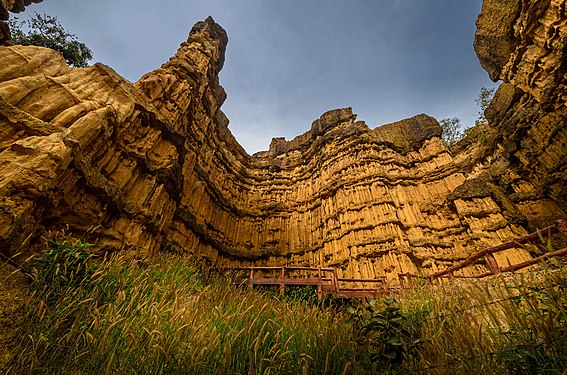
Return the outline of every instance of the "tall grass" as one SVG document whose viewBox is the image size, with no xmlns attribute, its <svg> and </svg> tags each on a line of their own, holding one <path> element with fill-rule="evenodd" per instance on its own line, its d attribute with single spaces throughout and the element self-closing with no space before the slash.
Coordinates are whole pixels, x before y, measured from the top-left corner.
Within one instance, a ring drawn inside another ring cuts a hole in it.
<svg viewBox="0 0 567 375">
<path fill-rule="evenodd" d="M 303 303 L 287 303 L 265 294 L 229 286 L 227 281 L 221 279 L 205 282 L 197 266 L 189 259 L 171 255 L 161 255 L 149 262 L 137 262 L 124 256 L 115 257 L 101 264 L 94 264 L 77 243 L 53 243 L 37 270 L 36 291 L 27 319 L 27 331 L 20 344 L 20 351 L 9 371 L 13 373 L 164 374 L 171 373 L 216 374 L 349 373 L 355 368 L 356 346 L 351 340 L 352 330 L 341 313 Z"/>
<path fill-rule="evenodd" d="M 563 374 L 567 367 L 567 269 L 554 268 L 515 274 L 502 275 L 485 279 L 456 282 L 437 287 L 408 290 L 398 297 L 399 307 L 413 329 L 417 329 L 423 341 L 415 361 L 406 364 L 406 372 L 451 373 L 503 373 L 518 374 L 551 373 Z"/>
<path fill-rule="evenodd" d="M 150 260 L 138 261 L 124 254 L 102 261 L 94 260 L 86 245 L 70 240 L 55 242 L 36 262 L 36 276 L 32 286 L 35 292 L 27 314 L 26 325 L 17 353 L 5 371 L 16 374 L 34 373 L 123 374 L 299 374 L 421 373 L 444 374 L 467 373 L 563 373 L 567 367 L 567 271 L 559 268 L 480 280 L 460 281 L 436 287 L 423 287 L 405 291 L 389 299 L 347 304 L 348 309 L 333 308 L 253 290 L 235 288 L 221 276 L 206 281 L 197 262 L 192 258 L 163 254 Z"/>
</svg>

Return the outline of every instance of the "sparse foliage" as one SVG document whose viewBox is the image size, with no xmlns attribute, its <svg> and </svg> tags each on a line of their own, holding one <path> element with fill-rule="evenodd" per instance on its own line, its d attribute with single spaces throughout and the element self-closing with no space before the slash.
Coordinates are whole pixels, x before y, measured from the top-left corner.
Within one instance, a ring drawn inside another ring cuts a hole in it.
<svg viewBox="0 0 567 375">
<path fill-rule="evenodd" d="M 76 35 L 68 32 L 59 22 L 56 17 L 45 14 L 40 14 L 36 13 L 30 20 L 19 21 L 17 17 L 9 22 L 12 35 L 12 43 L 22 45 L 32 45 L 50 48 L 59 52 L 70 66 L 77 67 L 84 67 L 88 66 L 88 62 L 92 57 L 92 51 L 83 43 L 78 41 Z"/>
<path fill-rule="evenodd" d="M 485 110 L 487 109 L 491 102 L 494 96 L 495 90 L 494 88 L 490 89 L 482 86 L 479 96 L 475 101 L 479 108 L 478 117 L 475 121 L 475 125 L 486 124 L 487 120 L 484 114 Z"/>
<path fill-rule="evenodd" d="M 462 139 L 466 135 L 474 135 L 477 140 L 477 133 L 473 131 L 473 127 L 468 128 L 463 131 L 463 128 L 459 118 L 453 117 L 455 118 L 444 118 L 439 121 L 442 129 L 442 133 L 441 137 L 447 146 L 450 146 Z M 479 95 L 475 102 L 479 108 L 477 119 L 475 121 L 475 126 L 487 124 L 487 120 L 484 113 L 492 101 L 495 92 L 495 88 L 489 89 L 485 87 L 482 87 Z"/>
<path fill-rule="evenodd" d="M 440 120 L 440 125 L 442 129 L 442 133 L 441 137 L 447 146 L 451 146 L 462 138 L 464 134 L 461 130 L 461 123 L 459 118 L 453 117 L 455 118 L 445 118 Z"/>
<path fill-rule="evenodd" d="M 396 299 L 387 298 L 383 300 L 384 307 L 376 300 L 367 300 L 366 304 L 355 307 L 350 307 L 347 311 L 351 314 L 354 325 L 356 342 L 362 347 L 365 355 L 369 354 L 372 362 L 382 369 L 391 369 L 398 368 L 404 359 L 411 355 L 418 348 L 421 343 L 421 338 L 417 336 L 415 332 L 411 332 L 410 323 L 407 319 L 401 312 L 400 308 L 396 306 Z"/>
</svg>

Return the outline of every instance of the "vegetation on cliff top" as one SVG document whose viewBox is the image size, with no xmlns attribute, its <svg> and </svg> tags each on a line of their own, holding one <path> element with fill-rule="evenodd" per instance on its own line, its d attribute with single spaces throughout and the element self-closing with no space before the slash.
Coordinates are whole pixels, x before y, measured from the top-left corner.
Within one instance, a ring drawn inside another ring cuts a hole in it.
<svg viewBox="0 0 567 375">
<path fill-rule="evenodd" d="M 88 67 L 88 61 L 92 59 L 92 52 L 86 45 L 78 40 L 75 34 L 69 33 L 59 22 L 56 17 L 45 14 L 36 14 L 28 20 L 20 21 L 16 18 L 9 21 L 12 37 L 12 43 L 19 45 L 32 45 L 50 48 L 60 53 L 69 65 L 75 67 Z"/>
<path fill-rule="evenodd" d="M 482 86 L 478 98 L 474 100 L 479 109 L 474 126 L 464 129 L 460 119 L 456 117 L 450 118 L 444 118 L 439 121 L 442 131 L 441 137 L 447 146 L 453 145 L 467 135 L 472 135 L 474 139 L 478 139 L 477 135 L 478 131 L 475 131 L 475 127 L 487 124 L 487 120 L 484 113 L 490 104 L 494 96 L 495 90 L 494 88 L 490 89 Z"/>
<path fill-rule="evenodd" d="M 9 373 L 80 373 L 127 374 L 131 373 L 248 374 L 283 374 L 434 373 L 560 373 L 567 368 L 567 270 L 559 269 L 447 285 L 435 288 L 422 286 L 387 299 L 334 305 L 279 298 L 269 292 L 232 288 L 224 277 L 206 278 L 195 259 L 165 253 L 151 260 L 134 260 L 122 254 L 101 262 L 88 252 L 88 245 L 68 239 L 51 242 L 47 251 L 35 261 L 34 295 L 26 310 L 27 319 L 14 354 L 2 369 Z"/>
</svg>

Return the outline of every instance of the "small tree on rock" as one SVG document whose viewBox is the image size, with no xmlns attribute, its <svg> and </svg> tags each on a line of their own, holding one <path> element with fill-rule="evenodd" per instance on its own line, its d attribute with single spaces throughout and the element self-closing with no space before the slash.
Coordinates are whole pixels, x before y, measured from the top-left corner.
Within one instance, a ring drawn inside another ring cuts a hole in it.
<svg viewBox="0 0 567 375">
<path fill-rule="evenodd" d="M 440 125 L 442 129 L 441 137 L 447 146 L 451 146 L 458 141 L 463 137 L 463 133 L 461 130 L 461 123 L 459 118 L 453 117 L 455 118 L 444 118 L 439 121 Z"/>
<path fill-rule="evenodd" d="M 9 21 L 12 35 L 12 43 L 22 45 L 32 45 L 50 48 L 59 52 L 70 66 L 77 67 L 84 67 L 88 66 L 88 62 L 92 57 L 92 52 L 85 44 L 78 41 L 76 35 L 70 33 L 58 22 L 57 18 L 44 14 L 36 13 L 31 19 L 19 22 L 17 18 Z"/>
<path fill-rule="evenodd" d="M 487 87 L 482 87 L 480 91 L 479 97 L 475 101 L 480 109 L 478 113 L 478 117 L 475 121 L 475 125 L 484 124 L 488 122 L 484 114 L 485 111 L 491 103 L 494 96 L 495 90 L 494 88 L 490 89 L 486 88 Z"/>
</svg>

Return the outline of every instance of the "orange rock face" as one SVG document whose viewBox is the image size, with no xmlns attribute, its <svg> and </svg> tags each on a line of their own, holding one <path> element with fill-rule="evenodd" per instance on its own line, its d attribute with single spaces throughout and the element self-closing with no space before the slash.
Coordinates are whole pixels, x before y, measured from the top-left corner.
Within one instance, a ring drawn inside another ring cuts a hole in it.
<svg viewBox="0 0 567 375">
<path fill-rule="evenodd" d="M 506 126 L 499 120 L 482 130 L 490 135 L 488 143 L 468 138 L 449 151 L 441 140 L 439 123 L 426 114 L 371 129 L 347 108 L 329 111 L 313 122 L 310 130 L 292 140 L 274 139 L 269 150 L 249 156 L 228 130 L 228 120 L 220 109 L 226 95 L 218 80 L 228 40 L 225 31 L 210 18 L 195 25 L 188 39 L 168 62 L 133 85 L 102 64 L 82 69 L 70 69 L 56 52 L 37 47 L 0 47 L 0 192 L 0 247 L 6 255 L 35 248 L 49 232 L 63 229 L 94 242 L 98 251 L 133 250 L 142 256 L 159 251 L 191 252 L 202 255 L 218 266 L 251 265 L 317 265 L 338 267 L 340 276 L 370 278 L 379 276 L 396 277 L 398 272 L 437 271 L 485 247 L 525 234 L 528 226 L 540 219 L 525 211 L 545 210 L 544 221 L 564 215 L 562 204 L 551 188 L 535 198 L 533 178 L 522 175 L 531 172 L 514 157 L 501 151 L 509 137 L 500 134 Z M 504 252 L 498 260 L 503 266 L 530 258 L 526 249 Z M 464 271 L 470 273 L 487 268 L 481 262 Z M 521 200 L 510 196 L 508 189 L 517 187 Z M 495 102 L 504 101 L 500 89 Z M 495 103 L 491 110 L 501 115 Z M 519 144 L 518 153 L 527 148 Z"/>
<path fill-rule="evenodd" d="M 475 49 L 481 63 L 495 81 L 499 79 L 503 81 L 485 115 L 489 121 L 494 136 L 491 165 L 487 172 L 493 182 L 498 185 L 510 200 L 534 227 L 550 222 L 555 217 L 564 216 L 567 209 L 567 92 L 566 88 L 567 58 L 567 31 L 566 2 L 561 0 L 508 2 L 485 0 L 477 24 Z"/>
</svg>

